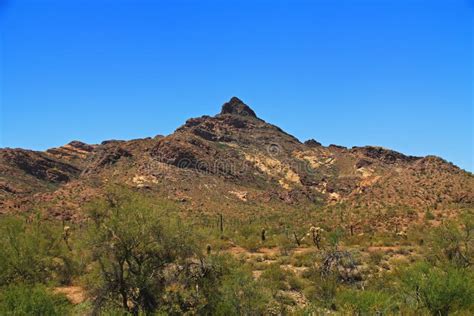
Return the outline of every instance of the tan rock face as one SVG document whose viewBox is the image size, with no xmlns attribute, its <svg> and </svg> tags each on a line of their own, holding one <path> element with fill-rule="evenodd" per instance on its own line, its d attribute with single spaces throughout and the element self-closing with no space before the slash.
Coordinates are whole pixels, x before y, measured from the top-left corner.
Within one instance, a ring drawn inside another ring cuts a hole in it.
<svg viewBox="0 0 474 316">
<path fill-rule="evenodd" d="M 267 175 L 271 177 L 276 179 L 281 186 L 286 189 L 290 189 L 292 185 L 301 184 L 301 180 L 298 174 L 293 171 L 290 166 L 276 159 L 267 156 L 261 155 L 254 155 L 246 153 L 245 158 L 248 162 L 252 163 L 258 170 Z"/>
<path fill-rule="evenodd" d="M 243 191 L 229 191 L 230 194 L 232 194 L 241 200 L 245 202 L 247 201 L 248 193 L 249 192 Z"/>
<path fill-rule="evenodd" d="M 158 181 L 156 177 L 151 175 L 135 175 L 132 179 L 132 183 L 138 188 L 150 187 L 151 186 L 158 183 Z"/>
<path fill-rule="evenodd" d="M 46 150 L 46 153 L 50 154 L 50 155 L 59 159 L 72 160 L 85 160 L 94 149 L 97 146 L 89 145 L 79 141 L 73 141 L 65 145 L 57 148 L 53 148 Z"/>
</svg>

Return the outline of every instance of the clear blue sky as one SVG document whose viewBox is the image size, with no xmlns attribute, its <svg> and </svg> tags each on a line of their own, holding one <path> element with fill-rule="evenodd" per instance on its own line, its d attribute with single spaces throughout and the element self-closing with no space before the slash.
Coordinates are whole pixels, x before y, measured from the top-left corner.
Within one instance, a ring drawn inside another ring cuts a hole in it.
<svg viewBox="0 0 474 316">
<path fill-rule="evenodd" d="M 235 94 L 250 105 L 260 117 L 281 127 L 301 140 L 314 138 L 326 145 L 333 143 L 347 146 L 378 145 L 414 155 L 438 155 L 468 170 L 473 170 L 473 0 L 285 0 L 212 1 L 68 0 L 46 1 L 0 0 L 0 29 L 2 40 L 0 77 L 2 96 L 0 147 L 18 147 L 41 149 L 60 145 L 75 139 L 95 143 L 108 139 L 129 139 L 170 133 L 188 118 L 219 112 L 221 104 Z"/>
</svg>

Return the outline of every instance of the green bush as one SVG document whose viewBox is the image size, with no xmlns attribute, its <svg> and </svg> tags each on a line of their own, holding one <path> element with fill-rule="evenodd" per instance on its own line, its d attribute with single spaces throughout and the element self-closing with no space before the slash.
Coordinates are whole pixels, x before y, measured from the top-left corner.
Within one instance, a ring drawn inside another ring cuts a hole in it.
<svg viewBox="0 0 474 316">
<path fill-rule="evenodd" d="M 60 295 L 52 294 L 43 286 L 38 285 L 34 286 L 18 284 L 20 285 L 9 286 L 0 292 L 0 315 L 33 315 L 43 316 L 45 315 L 52 316 L 59 315 L 57 316 L 67 315 L 72 307 L 64 296 Z"/>
<path fill-rule="evenodd" d="M 93 222 L 88 235 L 88 245 L 91 250 L 95 271 L 89 278 L 89 286 L 92 290 L 95 298 L 95 308 L 99 309 L 111 302 L 121 305 L 124 310 L 136 313 L 140 311 L 147 312 L 154 312 L 159 305 L 168 282 L 172 282 L 166 276 L 166 268 L 169 268 L 168 274 L 178 273 L 182 266 L 186 273 L 190 267 L 188 259 L 197 254 L 196 249 L 191 241 L 189 228 L 178 221 L 173 221 L 163 216 L 163 210 L 156 209 L 150 202 L 141 195 L 122 189 L 116 189 L 108 194 L 107 200 L 98 200 L 90 206 L 90 215 Z M 186 276 L 192 279 L 192 274 Z"/>
<path fill-rule="evenodd" d="M 389 295 L 380 291 L 358 290 L 349 289 L 341 291 L 337 295 L 337 300 L 338 304 L 342 309 L 344 311 L 359 315 L 379 315 L 386 314 L 393 307 L 393 298 Z"/>
<path fill-rule="evenodd" d="M 28 223 L 24 218 L 16 217 L 7 217 L 0 220 L 0 284 L 8 284 L 16 282 L 37 283 L 45 283 L 51 281 L 55 275 L 61 275 L 60 281 L 67 279 L 66 274 L 71 270 L 64 270 L 66 266 L 70 263 L 70 255 L 62 238 L 63 230 L 52 222 L 41 221 L 39 217 Z"/>
<path fill-rule="evenodd" d="M 287 276 L 287 278 L 288 284 L 291 290 L 300 291 L 305 287 L 306 283 L 300 278 L 293 273 Z"/>
<path fill-rule="evenodd" d="M 292 249 L 293 249 L 297 246 L 296 245 L 295 241 L 289 238 L 285 235 L 284 234 L 280 234 L 275 237 L 276 246 L 277 245 L 280 249 L 280 250 L 283 255 L 289 255 Z"/>
<path fill-rule="evenodd" d="M 302 291 L 308 300 L 316 305 L 323 306 L 327 308 L 332 308 L 334 305 L 337 291 L 339 284 L 336 276 L 330 275 L 326 277 L 322 277 L 319 273 L 312 273 L 311 280 L 313 285 L 307 287 Z"/>
<path fill-rule="evenodd" d="M 249 251 L 253 252 L 262 246 L 261 237 L 260 239 L 261 229 L 261 225 L 255 224 L 243 224 L 239 229 L 234 237 L 237 244 L 242 247 Z"/>
<path fill-rule="evenodd" d="M 384 257 L 384 255 L 385 255 L 383 251 L 374 251 L 369 253 L 369 260 L 371 264 L 375 265 L 379 265 Z"/>
<path fill-rule="evenodd" d="M 434 315 L 447 315 L 452 312 L 459 311 L 467 311 L 474 312 L 474 272 L 449 265 L 442 268 L 433 266 L 427 263 L 419 263 L 403 271 L 401 278 L 401 285 L 407 297 L 407 302 L 415 302 L 428 310 Z"/>
<path fill-rule="evenodd" d="M 448 262 L 459 267 L 466 267 L 472 264 L 472 258 L 474 258 L 474 219 L 470 216 L 464 216 L 461 223 L 457 223 L 450 221 L 445 223 L 439 227 L 435 228 L 428 238 L 429 245 L 430 247 L 428 257 L 429 258 L 435 261 L 444 262 Z"/>
<path fill-rule="evenodd" d="M 332 231 L 327 234 L 327 239 L 330 246 L 330 247 L 335 248 L 337 248 L 344 236 L 344 231 L 342 228 L 338 227 L 336 229 Z"/>
<path fill-rule="evenodd" d="M 265 287 L 271 290 L 274 296 L 278 291 L 287 289 L 286 281 L 286 277 L 289 273 L 285 271 L 277 264 L 271 264 L 262 274 L 259 280 L 261 282 L 265 285 Z"/>
<path fill-rule="evenodd" d="M 211 314 L 214 315 L 260 315 L 265 314 L 267 305 L 271 298 L 267 291 L 256 282 L 253 279 L 252 275 L 244 270 L 240 269 L 235 269 L 229 274 L 223 277 L 222 283 L 218 290 L 219 294 L 215 309 Z"/>
<path fill-rule="evenodd" d="M 316 261 L 317 261 L 318 257 L 317 253 L 312 251 L 307 251 L 299 254 L 295 254 L 291 259 L 291 264 L 297 267 L 312 267 Z"/>
</svg>

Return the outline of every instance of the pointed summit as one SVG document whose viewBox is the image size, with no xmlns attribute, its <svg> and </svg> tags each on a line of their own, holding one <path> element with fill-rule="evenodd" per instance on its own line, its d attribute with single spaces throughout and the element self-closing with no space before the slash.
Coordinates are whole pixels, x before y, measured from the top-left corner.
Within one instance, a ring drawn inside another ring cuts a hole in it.
<svg viewBox="0 0 474 316">
<path fill-rule="evenodd" d="M 234 96 L 227 103 L 223 104 L 220 114 L 233 114 L 243 116 L 257 117 L 254 111 L 240 99 Z"/>
</svg>

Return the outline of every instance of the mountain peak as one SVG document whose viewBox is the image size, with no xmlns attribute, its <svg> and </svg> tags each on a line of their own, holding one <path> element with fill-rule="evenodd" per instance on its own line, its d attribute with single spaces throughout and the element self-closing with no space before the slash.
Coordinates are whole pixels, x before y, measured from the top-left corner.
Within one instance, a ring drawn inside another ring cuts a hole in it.
<svg viewBox="0 0 474 316">
<path fill-rule="evenodd" d="M 240 99 L 234 96 L 227 102 L 223 104 L 220 114 L 231 114 L 243 116 L 257 117 L 254 111 Z"/>
</svg>

